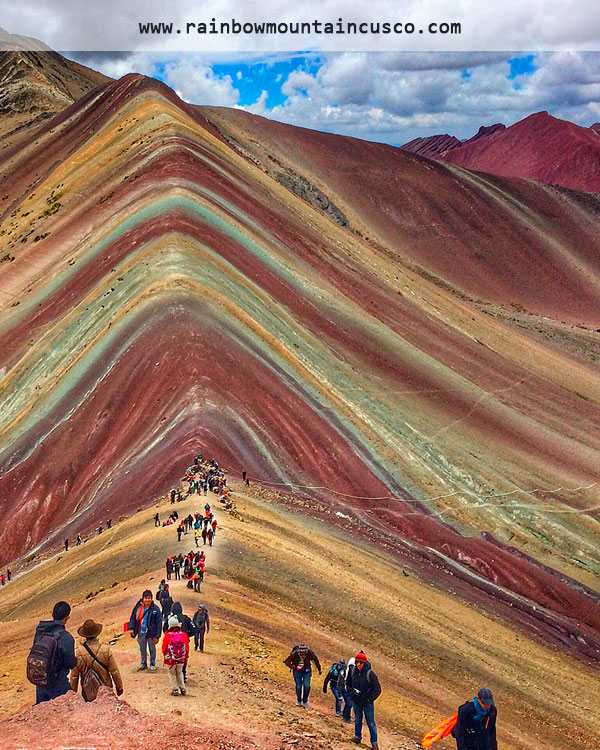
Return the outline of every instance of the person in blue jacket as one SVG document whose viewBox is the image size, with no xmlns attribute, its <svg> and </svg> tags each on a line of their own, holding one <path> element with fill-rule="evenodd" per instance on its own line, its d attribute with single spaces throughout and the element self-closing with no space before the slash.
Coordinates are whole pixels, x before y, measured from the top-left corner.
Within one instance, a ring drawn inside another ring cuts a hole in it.
<svg viewBox="0 0 600 750">
<path fill-rule="evenodd" d="M 147 661 L 147 651 L 150 655 L 150 671 L 156 671 L 156 646 L 162 633 L 162 616 L 161 611 L 153 600 L 153 596 L 151 590 L 144 590 L 141 599 L 137 602 L 132 611 L 128 626 L 132 638 L 138 638 L 141 657 L 141 661 L 138 671 L 146 670 L 148 666 Z"/>
</svg>

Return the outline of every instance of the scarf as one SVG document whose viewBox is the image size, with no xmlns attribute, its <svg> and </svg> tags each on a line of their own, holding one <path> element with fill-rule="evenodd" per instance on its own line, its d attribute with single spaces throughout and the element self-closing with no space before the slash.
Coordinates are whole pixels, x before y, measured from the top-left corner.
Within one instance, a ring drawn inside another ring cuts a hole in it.
<svg viewBox="0 0 600 750">
<path fill-rule="evenodd" d="M 491 707 L 487 709 L 483 709 L 477 697 L 472 700 L 475 710 L 475 715 L 474 719 L 479 722 L 483 726 L 485 725 L 485 721 L 490 713 Z"/>
</svg>

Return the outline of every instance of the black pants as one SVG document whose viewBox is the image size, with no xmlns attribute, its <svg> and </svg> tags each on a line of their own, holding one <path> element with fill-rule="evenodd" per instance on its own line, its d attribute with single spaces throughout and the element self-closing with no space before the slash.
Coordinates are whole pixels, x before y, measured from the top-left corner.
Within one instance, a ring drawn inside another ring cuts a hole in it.
<svg viewBox="0 0 600 750">
<path fill-rule="evenodd" d="M 199 650 L 204 651 L 205 628 L 200 629 L 202 630 L 197 630 L 194 636 L 195 645 L 196 649 L 201 649 Z"/>
<path fill-rule="evenodd" d="M 178 567 L 177 566 L 174 570 L 175 581 L 176 580 L 180 580 L 181 578 L 180 572 L 180 568 Z"/>
</svg>

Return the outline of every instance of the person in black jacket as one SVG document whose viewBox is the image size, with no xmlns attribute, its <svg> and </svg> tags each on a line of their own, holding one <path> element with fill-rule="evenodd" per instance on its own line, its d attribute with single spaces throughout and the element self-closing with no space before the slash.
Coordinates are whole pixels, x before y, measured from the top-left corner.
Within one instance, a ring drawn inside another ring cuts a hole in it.
<svg viewBox="0 0 600 750">
<path fill-rule="evenodd" d="M 73 636 L 67 632 L 65 627 L 71 612 L 71 607 L 67 602 L 61 601 L 54 605 L 51 621 L 40 621 L 35 631 L 34 644 L 41 635 L 53 635 L 56 639 L 56 650 L 53 662 L 53 677 L 47 688 L 36 685 L 36 704 L 51 700 L 65 694 L 72 689 L 67 674 L 77 665 L 77 659 L 75 655 L 75 644 Z"/>
<path fill-rule="evenodd" d="M 333 664 L 326 675 L 323 686 L 323 693 L 327 694 L 328 685 L 334 695 L 335 701 L 336 716 L 342 716 L 342 697 L 338 691 L 337 687 L 339 676 L 346 668 L 346 663 L 344 659 L 340 659 L 340 661 Z"/>
<path fill-rule="evenodd" d="M 457 750 L 497 750 L 496 727 L 497 712 L 491 690 L 483 688 L 478 691 L 477 696 L 459 707 L 457 723 L 452 731 L 452 736 L 457 740 Z"/>
<path fill-rule="evenodd" d="M 150 671 L 156 671 L 156 645 L 160 638 L 162 630 L 162 616 L 160 610 L 153 600 L 152 592 L 147 590 L 142 593 L 142 598 L 137 602 L 132 611 L 128 626 L 132 638 L 137 637 L 140 649 L 141 661 L 138 671 L 147 670 L 147 650 L 150 654 Z"/>
<path fill-rule="evenodd" d="M 348 668 L 346 680 L 346 690 L 353 704 L 355 716 L 355 726 L 353 742 L 357 744 L 361 744 L 362 734 L 363 714 L 369 729 L 372 750 L 378 750 L 377 730 L 374 715 L 374 702 L 381 693 L 380 683 L 365 655 L 362 651 L 355 655 L 355 664 Z"/>
<path fill-rule="evenodd" d="M 204 646 L 205 632 L 210 633 L 210 620 L 208 610 L 204 604 L 200 604 L 193 616 L 193 623 L 195 630 L 194 636 L 195 646 L 195 650 L 204 651 Z"/>
<path fill-rule="evenodd" d="M 307 707 L 312 673 L 311 662 L 314 662 L 318 670 L 319 675 L 323 674 L 318 657 L 312 652 L 306 644 L 302 644 L 293 648 L 290 654 L 283 663 L 292 670 L 294 678 L 297 700 L 296 705 Z"/>
</svg>

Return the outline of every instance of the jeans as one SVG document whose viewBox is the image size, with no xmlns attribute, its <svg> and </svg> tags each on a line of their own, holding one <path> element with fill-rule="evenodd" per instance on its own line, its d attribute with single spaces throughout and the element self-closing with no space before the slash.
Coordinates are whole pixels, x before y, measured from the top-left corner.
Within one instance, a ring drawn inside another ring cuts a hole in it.
<svg viewBox="0 0 600 750">
<path fill-rule="evenodd" d="M 341 697 L 337 690 L 336 686 L 331 682 L 329 684 L 332 693 L 333 693 L 335 700 L 335 705 L 336 715 L 339 715 L 341 712 L 341 701 L 342 703 Z"/>
<path fill-rule="evenodd" d="M 300 670 L 295 669 L 293 670 L 297 700 L 302 703 L 307 703 L 310 691 L 311 674 L 311 670 Z"/>
<path fill-rule="evenodd" d="M 363 714 L 370 732 L 371 745 L 377 744 L 377 730 L 374 718 L 374 704 L 372 703 L 365 706 L 359 706 L 354 702 L 355 722 L 355 738 L 362 739 L 362 732 Z"/>
<path fill-rule="evenodd" d="M 71 690 L 71 686 L 67 677 L 64 675 L 59 678 L 55 684 L 46 688 L 40 686 L 36 686 L 36 704 L 52 700 L 53 699 L 65 694 Z"/>
<path fill-rule="evenodd" d="M 344 707 L 342 712 L 343 718 L 346 723 L 350 723 L 351 719 L 351 715 L 352 705 L 353 705 L 349 696 L 345 690 L 341 690 L 341 695 L 344 701 Z"/>
<path fill-rule="evenodd" d="M 141 656 L 141 665 L 147 665 L 147 647 L 150 653 L 150 665 L 155 667 L 156 659 L 156 644 L 154 643 L 154 639 L 146 637 L 146 633 L 139 633 L 138 640 Z"/>
</svg>

